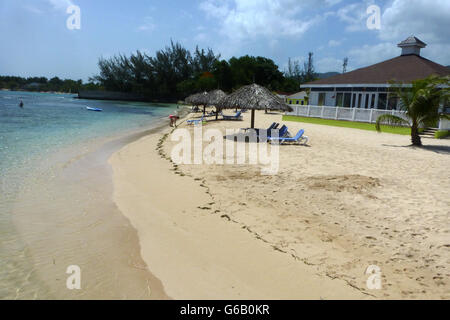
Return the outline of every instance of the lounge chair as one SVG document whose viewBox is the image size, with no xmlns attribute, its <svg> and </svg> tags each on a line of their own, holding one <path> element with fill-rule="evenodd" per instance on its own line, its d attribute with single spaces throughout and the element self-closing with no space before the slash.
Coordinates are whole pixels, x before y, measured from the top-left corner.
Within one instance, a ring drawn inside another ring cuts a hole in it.
<svg viewBox="0 0 450 320">
<path fill-rule="evenodd" d="M 271 132 L 269 131 L 274 130 L 278 128 L 279 124 L 279 123 L 274 122 L 268 129 L 259 129 L 245 128 L 241 128 L 241 130 L 246 131 L 251 130 L 255 130 L 257 134 L 258 136 L 260 132 L 263 131 L 267 130 L 267 132 Z"/>
<path fill-rule="evenodd" d="M 290 132 L 289 134 L 288 127 L 285 125 L 284 125 L 278 130 L 278 137 L 291 137 Z M 274 128 L 272 129 L 267 131 L 267 138 L 270 138 L 272 135 L 274 130 L 276 130 L 276 128 Z"/>
<path fill-rule="evenodd" d="M 203 116 L 199 119 L 197 119 L 187 120 L 187 124 L 190 125 L 197 125 L 203 123 L 204 119 L 204 116 Z"/>
<path fill-rule="evenodd" d="M 257 131 L 258 136 L 263 132 L 265 131 L 266 132 L 266 136 L 269 137 L 271 134 L 273 130 L 277 130 L 277 129 L 280 124 L 278 123 L 274 123 L 266 130 L 260 129 L 256 129 Z"/>
<path fill-rule="evenodd" d="M 276 130 L 279 124 L 276 124 L 273 128 L 266 130 L 261 130 L 257 131 L 257 135 L 260 142 L 261 141 L 267 142 L 272 136 L 272 135 L 276 134 L 277 137 L 290 137 L 289 130 L 288 132 L 288 128 L 286 125 L 282 125 L 281 129 Z"/>
<path fill-rule="evenodd" d="M 295 137 L 270 137 L 268 138 L 269 142 L 278 142 L 281 144 L 288 143 L 292 143 L 299 144 L 303 142 L 304 145 L 306 145 L 309 139 L 307 136 L 304 136 L 305 131 L 302 128 L 297 134 Z"/>
<path fill-rule="evenodd" d="M 243 120 L 242 113 L 242 111 L 237 112 L 234 116 L 223 115 L 222 113 L 223 120 Z"/>
<path fill-rule="evenodd" d="M 207 117 L 212 117 L 216 115 L 216 112 L 214 111 L 212 111 L 208 113 L 204 116 Z"/>
</svg>

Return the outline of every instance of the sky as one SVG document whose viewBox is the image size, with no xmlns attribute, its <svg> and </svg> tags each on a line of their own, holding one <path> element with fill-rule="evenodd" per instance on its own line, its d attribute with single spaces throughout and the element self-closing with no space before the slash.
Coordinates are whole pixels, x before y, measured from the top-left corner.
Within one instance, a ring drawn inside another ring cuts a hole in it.
<svg viewBox="0 0 450 320">
<path fill-rule="evenodd" d="M 352 70 L 398 56 L 401 51 L 396 44 L 413 34 L 429 45 L 421 51 L 423 56 L 443 65 L 450 65 L 450 0 L 167 0 L 163 1 L 157 0 L 0 0 L 0 75 L 39 76 L 79 79 L 87 80 L 98 72 L 97 63 L 99 57 L 109 57 L 115 54 L 127 54 L 140 50 L 150 55 L 169 44 L 171 40 L 179 42 L 192 51 L 197 44 L 201 48 L 211 48 L 224 59 L 245 55 L 262 56 L 273 59 L 283 72 L 289 59 L 304 61 L 309 52 L 313 52 L 316 71 L 321 72 L 336 71 L 341 72 L 344 57 L 349 57 L 348 70 Z M 69 29 L 66 24 L 71 15 L 66 9 L 74 4 L 80 8 L 80 29 Z M 367 20 L 374 15 L 366 10 L 373 4 L 380 8 L 379 29 L 368 28 Z"/>
</svg>

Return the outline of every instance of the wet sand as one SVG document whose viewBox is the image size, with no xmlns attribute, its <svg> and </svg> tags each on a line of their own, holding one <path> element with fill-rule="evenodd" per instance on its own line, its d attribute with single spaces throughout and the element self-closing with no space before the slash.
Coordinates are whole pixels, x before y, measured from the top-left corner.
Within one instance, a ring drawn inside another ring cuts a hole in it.
<svg viewBox="0 0 450 320">
<path fill-rule="evenodd" d="M 158 128 L 150 131 L 133 133 L 97 141 L 91 145 L 84 145 L 77 148 L 72 147 L 53 156 L 39 167 L 33 167 L 33 173 L 24 181 L 22 189 L 15 201 L 12 209 L 14 213 L 13 221 L 17 237 L 2 245 L 15 247 L 7 252 L 13 252 L 17 259 L 10 259 L 11 263 L 3 268 L 4 277 L 0 292 L 1 298 L 12 299 L 168 299 L 160 281 L 150 273 L 140 254 L 140 246 L 136 231 L 115 205 L 112 198 L 113 189 L 111 168 L 108 163 L 108 158 L 123 146 L 143 136 L 157 132 Z M 69 265 L 78 265 L 81 269 L 81 290 L 67 290 L 66 281 L 69 276 L 66 272 Z"/>
</svg>

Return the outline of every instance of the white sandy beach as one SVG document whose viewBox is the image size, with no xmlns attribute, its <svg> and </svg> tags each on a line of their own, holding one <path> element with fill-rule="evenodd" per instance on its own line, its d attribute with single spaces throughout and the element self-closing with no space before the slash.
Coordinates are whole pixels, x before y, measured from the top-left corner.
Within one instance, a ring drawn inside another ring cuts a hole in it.
<svg viewBox="0 0 450 320">
<path fill-rule="evenodd" d="M 259 166 L 248 165 L 181 165 L 175 168 L 168 158 L 174 143 L 168 138 L 161 144 L 161 139 L 167 131 L 147 136 L 126 146 L 110 159 L 114 173 L 114 198 L 118 207 L 129 219 L 138 232 L 142 256 L 152 274 L 160 280 L 168 297 L 179 299 L 350 299 L 449 298 L 449 252 L 450 172 L 447 167 L 450 159 L 450 140 L 423 139 L 424 145 L 434 145 L 426 150 L 408 147 L 411 137 L 351 129 L 290 122 L 285 122 L 293 134 L 303 127 L 310 138 L 309 146 L 280 146 L 280 172 L 273 176 L 262 176 Z M 382 275 L 382 290 L 368 290 L 366 270 L 369 265 L 379 265 Z M 248 112 L 242 122 L 209 122 L 203 128 L 246 128 L 250 122 Z M 273 121 L 282 122 L 281 115 L 257 112 L 256 127 L 267 128 Z"/>
</svg>

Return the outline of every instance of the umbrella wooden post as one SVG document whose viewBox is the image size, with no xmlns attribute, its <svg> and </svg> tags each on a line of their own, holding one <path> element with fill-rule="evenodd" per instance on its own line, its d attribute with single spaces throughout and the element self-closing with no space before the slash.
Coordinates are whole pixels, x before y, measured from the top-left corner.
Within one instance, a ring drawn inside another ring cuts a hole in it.
<svg viewBox="0 0 450 320">
<path fill-rule="evenodd" d="M 251 114 L 251 128 L 254 129 L 255 127 L 255 109 L 252 109 Z"/>
</svg>

